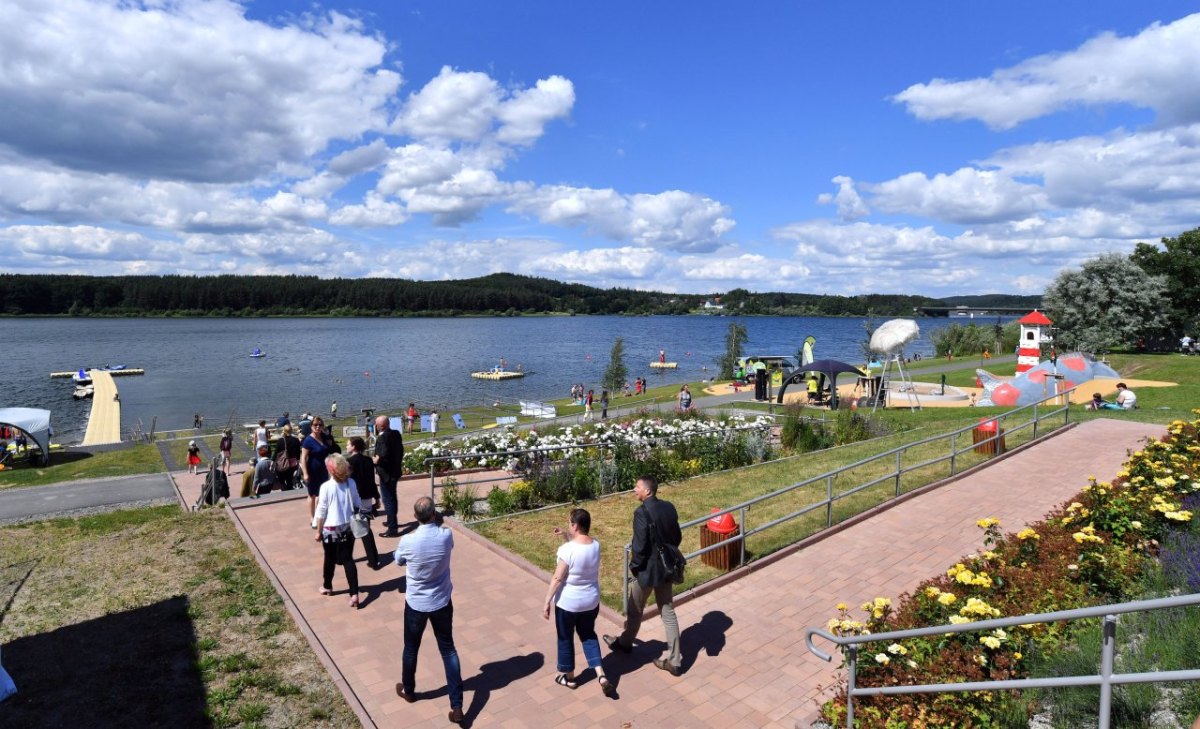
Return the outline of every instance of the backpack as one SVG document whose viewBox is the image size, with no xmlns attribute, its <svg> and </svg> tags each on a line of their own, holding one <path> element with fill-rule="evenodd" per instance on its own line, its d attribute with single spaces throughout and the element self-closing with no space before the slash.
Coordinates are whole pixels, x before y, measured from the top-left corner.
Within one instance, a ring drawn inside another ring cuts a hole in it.
<svg viewBox="0 0 1200 729">
<path fill-rule="evenodd" d="M 653 518 L 649 518 L 652 528 L 657 556 L 664 574 L 674 584 L 682 584 L 685 579 L 685 572 L 687 564 L 686 558 L 678 547 L 662 541 L 657 525 Z"/>
</svg>

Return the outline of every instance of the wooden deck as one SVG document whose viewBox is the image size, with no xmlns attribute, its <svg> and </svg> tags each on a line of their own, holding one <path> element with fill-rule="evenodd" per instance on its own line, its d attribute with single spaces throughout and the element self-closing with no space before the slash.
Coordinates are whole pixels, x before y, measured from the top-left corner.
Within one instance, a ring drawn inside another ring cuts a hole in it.
<svg viewBox="0 0 1200 729">
<path fill-rule="evenodd" d="M 92 407 L 82 445 L 95 445 L 119 442 L 121 430 L 121 411 L 117 388 L 111 372 L 92 369 L 89 373 L 93 380 L 94 392 Z"/>
</svg>

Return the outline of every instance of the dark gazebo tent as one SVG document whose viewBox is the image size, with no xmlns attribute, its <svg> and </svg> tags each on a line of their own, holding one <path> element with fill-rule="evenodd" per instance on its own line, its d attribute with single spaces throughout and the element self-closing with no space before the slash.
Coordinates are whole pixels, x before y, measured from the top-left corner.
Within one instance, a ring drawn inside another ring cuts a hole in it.
<svg viewBox="0 0 1200 729">
<path fill-rule="evenodd" d="M 814 372 L 829 378 L 831 394 L 830 408 L 834 410 L 838 409 L 837 384 L 837 375 L 844 373 L 853 373 L 857 376 L 865 376 L 864 372 L 856 366 L 836 360 L 822 359 L 802 365 L 792 372 L 779 389 L 777 401 L 781 405 L 784 401 L 784 394 L 789 385 L 804 382 L 806 374 Z"/>
</svg>

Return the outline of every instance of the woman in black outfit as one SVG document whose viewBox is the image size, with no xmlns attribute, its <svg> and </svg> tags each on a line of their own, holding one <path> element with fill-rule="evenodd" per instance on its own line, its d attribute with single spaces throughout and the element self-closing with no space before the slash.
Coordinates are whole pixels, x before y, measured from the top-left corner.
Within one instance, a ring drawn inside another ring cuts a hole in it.
<svg viewBox="0 0 1200 729">
<path fill-rule="evenodd" d="M 375 479 L 375 468 L 370 457 L 366 455 L 367 445 L 362 437 L 354 437 L 349 440 L 350 455 L 347 459 L 351 469 L 351 475 L 363 506 L 363 511 L 374 512 L 377 508 L 379 501 L 379 493 Z M 382 568 L 373 534 L 370 530 L 362 539 L 369 566 L 373 569 Z"/>
<path fill-rule="evenodd" d="M 274 454 L 277 458 L 279 453 L 286 453 L 288 468 L 277 468 L 277 473 L 283 489 L 293 489 L 296 485 L 296 478 L 299 467 L 299 461 L 301 453 L 301 441 L 293 435 L 292 426 L 286 423 L 276 443 L 276 448 Z"/>
</svg>

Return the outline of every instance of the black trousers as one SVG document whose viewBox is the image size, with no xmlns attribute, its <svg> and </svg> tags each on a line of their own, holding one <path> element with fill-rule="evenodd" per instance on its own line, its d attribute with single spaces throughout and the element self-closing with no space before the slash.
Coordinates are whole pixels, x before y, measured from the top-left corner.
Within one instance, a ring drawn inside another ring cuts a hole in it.
<svg viewBox="0 0 1200 729">
<path fill-rule="evenodd" d="M 323 572 L 323 587 L 332 591 L 332 580 L 336 565 L 341 564 L 345 571 L 350 594 L 358 594 L 358 583 L 357 568 L 353 560 L 354 539 L 352 536 L 344 541 L 338 542 L 323 542 L 324 553 Z"/>
</svg>

